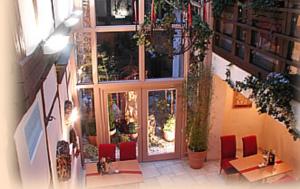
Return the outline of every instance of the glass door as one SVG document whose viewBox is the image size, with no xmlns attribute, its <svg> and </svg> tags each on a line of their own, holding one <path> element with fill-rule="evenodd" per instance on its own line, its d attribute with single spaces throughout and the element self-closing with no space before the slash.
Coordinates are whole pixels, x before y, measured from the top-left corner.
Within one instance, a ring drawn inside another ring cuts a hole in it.
<svg viewBox="0 0 300 189">
<path fill-rule="evenodd" d="M 168 89 L 146 90 L 143 91 L 143 99 L 145 99 L 147 103 L 143 105 L 143 122 L 145 126 L 143 128 L 143 161 L 152 160 L 157 160 L 178 158 L 180 155 L 179 150 L 180 152 L 180 124 L 181 120 L 178 115 L 178 107 L 179 107 L 177 90 L 172 88 Z"/>
<path fill-rule="evenodd" d="M 111 91 L 105 92 L 106 100 L 106 109 L 105 111 L 107 116 L 105 127 L 106 133 L 108 133 L 107 142 L 117 145 L 117 151 L 116 155 L 118 160 L 119 153 L 118 148 L 119 143 L 132 141 L 136 142 L 137 152 L 137 156 L 140 160 L 139 149 L 139 143 L 140 123 L 141 123 L 139 114 L 140 104 L 139 106 L 140 94 L 139 90 L 129 90 L 127 91 L 121 91 L 113 92 Z"/>
</svg>

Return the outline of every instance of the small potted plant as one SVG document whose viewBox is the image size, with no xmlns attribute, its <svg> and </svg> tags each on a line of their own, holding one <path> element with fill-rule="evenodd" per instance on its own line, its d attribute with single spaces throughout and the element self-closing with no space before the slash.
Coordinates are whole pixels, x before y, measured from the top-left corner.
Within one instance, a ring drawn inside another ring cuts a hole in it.
<svg viewBox="0 0 300 189">
<path fill-rule="evenodd" d="M 93 145 L 97 146 L 96 135 L 96 125 L 95 121 L 91 121 L 93 122 L 89 122 L 87 125 L 87 134 L 89 143 Z"/>
<path fill-rule="evenodd" d="M 174 141 L 175 137 L 175 127 L 176 121 L 174 115 L 170 115 L 163 127 L 164 139 L 169 142 L 170 142 Z"/>
</svg>

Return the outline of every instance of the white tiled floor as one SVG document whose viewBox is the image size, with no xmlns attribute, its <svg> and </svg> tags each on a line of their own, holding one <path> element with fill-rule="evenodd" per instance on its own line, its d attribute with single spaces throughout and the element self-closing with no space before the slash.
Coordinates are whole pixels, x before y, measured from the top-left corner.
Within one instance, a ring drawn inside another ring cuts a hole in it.
<svg viewBox="0 0 300 189">
<path fill-rule="evenodd" d="M 223 171 L 221 175 L 219 173 L 219 161 L 207 161 L 202 169 L 193 169 L 189 167 L 187 160 L 172 160 L 140 163 L 144 178 L 144 182 L 135 184 L 123 185 L 118 186 L 101 188 L 102 189 L 169 189 L 199 189 L 203 188 L 207 189 L 220 188 L 227 188 L 231 189 L 240 188 L 250 189 L 255 188 L 270 188 L 274 189 L 274 186 L 266 184 L 262 184 L 254 183 L 251 184 L 246 181 L 237 174 L 230 175 L 226 175 Z M 278 188 L 291 188 L 289 187 L 283 186 Z"/>
</svg>

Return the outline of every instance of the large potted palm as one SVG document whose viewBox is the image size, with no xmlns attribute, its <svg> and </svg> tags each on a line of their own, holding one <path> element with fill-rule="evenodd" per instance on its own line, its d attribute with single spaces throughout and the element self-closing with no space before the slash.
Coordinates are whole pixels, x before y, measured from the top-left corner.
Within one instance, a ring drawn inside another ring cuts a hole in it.
<svg viewBox="0 0 300 189">
<path fill-rule="evenodd" d="M 186 98 L 187 114 L 187 123 L 186 132 L 188 148 L 188 153 L 189 163 L 191 167 L 197 169 L 201 168 L 206 157 L 207 152 L 208 140 L 208 136 L 210 127 L 209 120 L 210 111 L 210 107 L 212 92 L 212 69 L 211 64 L 204 61 L 208 48 L 210 36 L 212 35 L 212 32 L 207 24 L 201 20 L 201 18 L 194 19 L 192 34 L 197 37 L 193 44 L 190 61 L 188 75 L 185 87 Z"/>
</svg>

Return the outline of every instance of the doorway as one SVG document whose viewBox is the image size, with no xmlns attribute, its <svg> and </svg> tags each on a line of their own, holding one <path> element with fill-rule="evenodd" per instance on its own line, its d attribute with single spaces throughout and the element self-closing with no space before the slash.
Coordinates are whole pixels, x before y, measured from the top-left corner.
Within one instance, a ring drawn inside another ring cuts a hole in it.
<svg viewBox="0 0 300 189">
<path fill-rule="evenodd" d="M 100 129 L 105 132 L 107 137 L 106 141 L 117 145 L 122 142 L 134 141 L 137 142 L 137 156 L 140 161 L 149 161 L 171 159 L 175 159 L 180 157 L 180 152 L 182 120 L 181 116 L 182 112 L 182 102 L 177 88 L 158 88 L 154 89 L 142 88 L 131 90 L 123 90 L 113 91 L 108 89 L 103 92 L 104 98 L 104 124 L 105 129 Z"/>
</svg>

